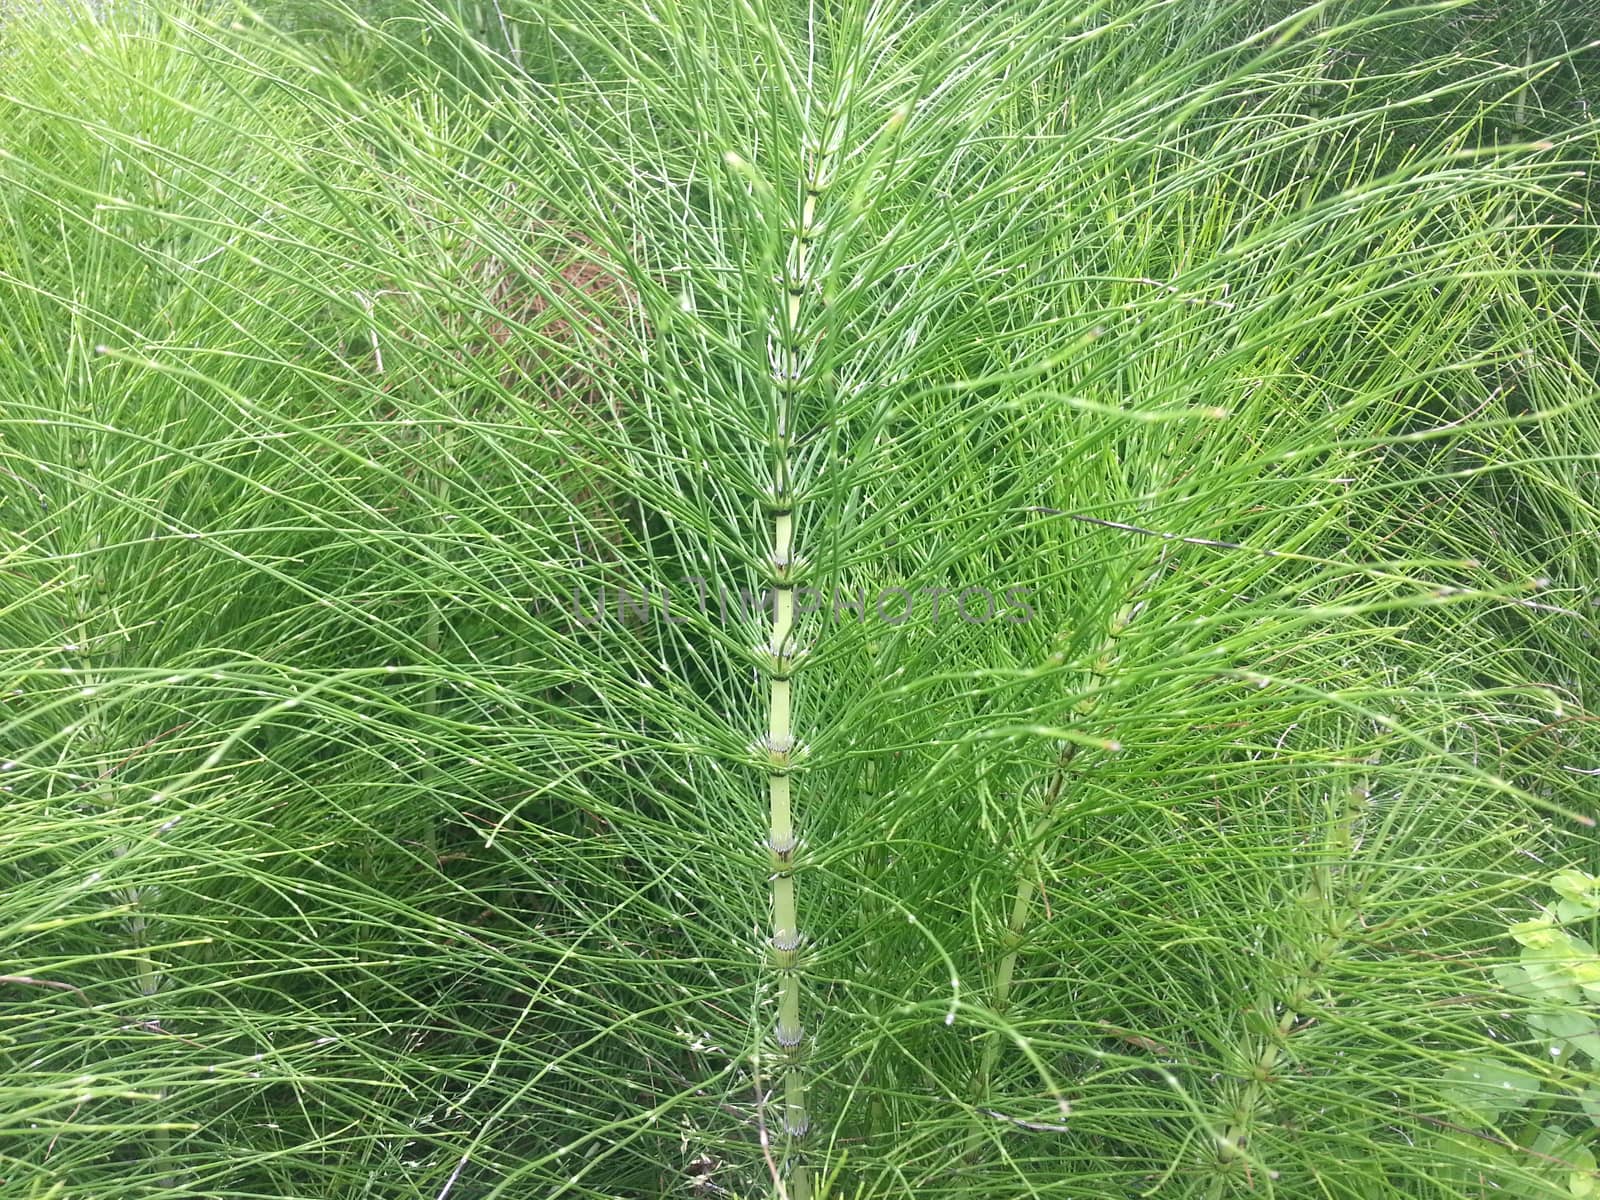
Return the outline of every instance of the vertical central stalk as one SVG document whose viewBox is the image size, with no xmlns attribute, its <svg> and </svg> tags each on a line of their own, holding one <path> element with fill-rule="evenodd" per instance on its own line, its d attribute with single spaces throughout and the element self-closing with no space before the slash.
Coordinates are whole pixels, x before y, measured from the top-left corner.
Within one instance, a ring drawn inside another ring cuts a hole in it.
<svg viewBox="0 0 1600 1200">
<path fill-rule="evenodd" d="M 790 470 L 794 402 L 805 382 L 802 322 L 822 179 L 819 166 L 805 182 L 800 218 L 793 228 L 781 280 L 785 298 L 773 331 L 774 396 L 771 482 L 768 502 L 772 523 L 769 570 L 772 587 L 772 620 L 770 642 L 763 657 L 768 687 L 767 755 L 772 922 L 769 944 L 772 962 L 778 974 L 778 1007 L 774 1035 L 783 1058 L 784 1130 L 787 1137 L 786 1190 L 791 1200 L 810 1200 L 810 1173 L 800 1146 L 811 1125 L 802 1050 L 805 1038 L 801 1015 L 800 949 L 804 940 L 799 923 L 794 871 L 798 839 L 795 831 L 791 767 L 796 747 L 792 712 L 793 672 L 795 664 L 795 591 L 800 565 L 795 552 L 795 494 Z"/>
</svg>

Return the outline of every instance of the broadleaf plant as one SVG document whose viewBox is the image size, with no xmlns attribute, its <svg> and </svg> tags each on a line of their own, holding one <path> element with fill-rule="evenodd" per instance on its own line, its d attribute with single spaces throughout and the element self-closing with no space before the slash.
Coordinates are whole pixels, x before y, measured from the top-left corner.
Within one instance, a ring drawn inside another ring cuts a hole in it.
<svg viewBox="0 0 1600 1200">
<path fill-rule="evenodd" d="M 1579 1110 L 1600 1128 L 1600 1089 L 1591 1081 L 1600 1067 L 1600 1030 L 1594 1016 L 1593 992 L 1600 975 L 1600 953 L 1568 927 L 1600 916 L 1600 879 L 1578 868 L 1565 868 L 1546 878 L 1554 902 L 1539 917 L 1510 924 L 1507 933 L 1521 948 L 1518 962 L 1495 965 L 1492 978 L 1509 996 L 1525 1002 L 1520 1012 L 1534 1038 L 1537 1072 L 1497 1057 L 1482 1056 L 1458 1061 L 1444 1075 L 1444 1097 L 1461 1117 L 1479 1126 L 1503 1128 L 1521 1116 L 1520 1142 L 1536 1161 L 1536 1174 L 1549 1175 L 1554 1167 L 1572 1196 L 1586 1197 L 1600 1190 L 1588 1134 L 1577 1132 L 1579 1121 L 1558 1119 L 1562 1111 Z M 1527 1196 L 1547 1194 L 1515 1178 L 1506 1185 Z"/>
</svg>

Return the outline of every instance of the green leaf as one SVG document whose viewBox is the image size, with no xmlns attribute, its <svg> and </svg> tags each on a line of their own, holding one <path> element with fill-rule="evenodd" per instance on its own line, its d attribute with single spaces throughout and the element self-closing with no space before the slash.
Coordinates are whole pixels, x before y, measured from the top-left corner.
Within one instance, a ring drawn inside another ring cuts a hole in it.
<svg viewBox="0 0 1600 1200">
<path fill-rule="evenodd" d="M 1568 1006 L 1559 1006 L 1529 1012 L 1526 1018 L 1530 1027 L 1547 1038 L 1555 1046 L 1584 1053 L 1593 1059 L 1600 1057 L 1600 1036 L 1596 1032 L 1596 1023 L 1590 1015 L 1581 1009 Z"/>
<path fill-rule="evenodd" d="M 1600 912 L 1600 879 L 1581 870 L 1569 868 L 1557 872 L 1548 880 L 1549 886 L 1565 900 L 1588 908 L 1587 916 Z"/>
<path fill-rule="evenodd" d="M 1600 957 L 1592 956 L 1572 965 L 1569 972 L 1577 985 L 1592 998 L 1600 999 Z"/>
<path fill-rule="evenodd" d="M 1558 901 L 1555 907 L 1557 919 L 1564 924 L 1593 917 L 1600 912 L 1600 903 L 1586 900 L 1581 901 L 1564 898 Z"/>
<path fill-rule="evenodd" d="M 1579 1200 L 1593 1200 L 1600 1195 L 1600 1180 L 1596 1176 L 1596 1158 L 1588 1147 L 1578 1142 L 1572 1133 L 1560 1125 L 1551 1124 L 1544 1126 L 1530 1148 L 1534 1153 L 1567 1165 L 1565 1172 L 1555 1163 L 1546 1164 L 1549 1169 L 1564 1174 L 1567 1191 Z"/>
<path fill-rule="evenodd" d="M 1581 1107 L 1593 1124 L 1600 1127 L 1600 1086 L 1590 1084 L 1579 1096 L 1578 1101 Z"/>
<path fill-rule="evenodd" d="M 1568 1175 L 1568 1188 L 1572 1195 L 1580 1200 L 1589 1200 L 1600 1195 L 1600 1181 L 1596 1175 L 1596 1158 L 1592 1151 L 1586 1146 L 1579 1145 L 1568 1150 L 1564 1156 L 1573 1164 L 1574 1169 Z"/>
<path fill-rule="evenodd" d="M 1527 1018 L 1529 1025 L 1553 1039 L 1563 1039 L 1580 1037 L 1595 1030 L 1595 1022 L 1588 1014 L 1579 1009 L 1565 1006 L 1530 1012 Z"/>
<path fill-rule="evenodd" d="M 1529 949 L 1545 951 L 1555 949 L 1563 945 L 1566 935 L 1552 917 L 1547 914 L 1536 918 L 1514 924 L 1507 929 L 1511 937 L 1521 945 Z"/>
<path fill-rule="evenodd" d="M 1573 955 L 1562 951 L 1528 948 L 1521 953 L 1521 964 L 1535 998 L 1547 1002 L 1578 1003 L 1581 999 L 1581 991 L 1572 974 Z"/>
<path fill-rule="evenodd" d="M 1472 1059 L 1453 1065 L 1444 1075 L 1442 1094 L 1465 1115 L 1482 1125 L 1493 1124 L 1500 1116 L 1518 1109 L 1539 1093 L 1541 1086 L 1539 1078 L 1529 1072 L 1488 1059 Z"/>
<path fill-rule="evenodd" d="M 1533 981 L 1523 966 L 1508 963 L 1495 966 L 1492 970 L 1493 977 L 1506 992 L 1525 999 L 1542 1000 L 1545 994 Z"/>
</svg>

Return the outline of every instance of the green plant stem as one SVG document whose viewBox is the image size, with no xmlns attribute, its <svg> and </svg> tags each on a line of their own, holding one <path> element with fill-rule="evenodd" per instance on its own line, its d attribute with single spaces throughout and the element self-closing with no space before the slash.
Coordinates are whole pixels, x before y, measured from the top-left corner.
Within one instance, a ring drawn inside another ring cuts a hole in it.
<svg viewBox="0 0 1600 1200">
<path fill-rule="evenodd" d="M 773 616 L 768 663 L 768 750 L 769 850 L 771 855 L 772 953 L 779 975 L 779 997 L 775 1036 L 786 1058 L 783 1073 L 784 1125 L 789 1141 L 787 1190 L 792 1200 L 807 1200 L 811 1193 L 810 1170 L 803 1153 L 803 1141 L 811 1126 L 806 1075 L 801 1059 L 805 1036 L 801 1015 L 801 982 L 798 958 L 803 939 L 798 915 L 794 866 L 797 847 L 790 768 L 796 745 L 792 721 L 796 577 L 799 567 L 794 544 L 795 493 L 791 473 L 793 402 L 801 386 L 801 331 L 817 224 L 817 206 L 825 185 L 820 157 L 805 183 L 801 210 L 788 250 L 784 275 L 784 308 L 777 323 L 783 340 L 775 383 L 774 452 L 769 502 L 772 518 L 770 565 L 773 573 Z"/>
<path fill-rule="evenodd" d="M 1027 834 L 1025 863 L 1018 875 L 1011 911 L 1002 941 L 1003 955 L 996 969 L 992 1006 L 995 1012 L 1003 1016 L 1010 1006 L 1012 987 L 1032 905 L 1044 869 L 1043 848 L 1058 814 L 1059 802 L 1065 779 L 1080 744 L 1070 741 L 1063 744 L 1036 817 Z M 1116 645 L 1137 611 L 1138 602 L 1128 600 L 1110 623 L 1106 636 L 1086 674 L 1086 695 L 1074 707 L 1075 716 L 1088 717 L 1098 705 L 1099 690 L 1113 671 Z M 981 1103 L 987 1100 L 1003 1043 L 999 1034 L 990 1034 L 970 1085 L 975 1101 Z M 979 1135 L 975 1130 L 968 1146 L 968 1155 L 976 1152 Z"/>
<path fill-rule="evenodd" d="M 108 813 L 115 811 L 114 760 L 116 756 L 114 732 L 102 715 L 108 678 L 104 671 L 114 660 L 112 653 L 95 654 L 99 618 L 107 604 L 110 588 L 106 575 L 105 541 L 92 512 L 87 518 L 82 567 L 72 590 L 71 645 L 75 646 L 77 666 L 74 677 L 89 710 L 79 727 L 88 771 L 96 772 L 90 800 L 97 812 Z M 157 1000 L 161 985 L 161 973 L 148 951 L 150 940 L 149 922 L 142 909 L 149 893 L 147 889 L 131 885 L 121 893 L 129 907 L 128 940 L 133 956 L 138 1018 L 157 1028 L 161 1017 Z M 69 459 L 80 485 L 86 487 L 97 467 L 99 442 L 91 376 L 78 379 L 72 424 L 68 427 Z M 170 1131 L 158 1124 L 152 1131 L 147 1157 L 160 1186 L 170 1187 Z M 118 860 L 131 853 L 132 844 L 120 840 L 111 851 Z M 81 360 L 88 353 L 80 337 L 73 338 L 73 355 Z M 156 1092 L 159 1099 L 165 1099 L 165 1089 Z"/>
<path fill-rule="evenodd" d="M 1009 1007 L 1011 989 L 1028 919 L 1042 869 L 1042 843 L 1048 834 L 1068 769 L 1078 748 L 1078 743 L 1066 743 L 1061 750 L 1055 769 L 1045 790 L 1040 811 L 1028 835 L 1029 858 L 1026 867 L 1020 872 L 1005 934 L 1002 939 L 1004 952 L 996 971 L 992 1009 L 1003 1016 Z M 997 1034 L 990 1034 L 973 1079 L 973 1094 L 979 1102 L 987 1100 L 993 1071 L 998 1061 L 1004 1039 Z"/>
<path fill-rule="evenodd" d="M 440 684 L 437 667 L 442 644 L 443 624 L 440 593 L 427 596 L 427 610 L 423 632 L 423 643 L 427 654 L 430 673 L 420 705 L 420 711 L 425 724 L 432 725 L 440 711 Z M 431 861 L 437 864 L 440 852 L 438 822 L 433 805 L 435 800 L 434 789 L 439 773 L 434 749 L 426 747 L 420 773 L 426 806 L 422 815 L 421 842 Z M 433 492 L 436 519 L 440 528 L 446 528 L 447 508 L 450 498 L 450 472 L 454 465 L 454 427 L 446 423 L 441 432 L 436 476 Z"/>
<path fill-rule="evenodd" d="M 1312 999 L 1322 987 L 1323 973 L 1345 941 L 1345 931 L 1354 915 L 1336 897 L 1354 845 L 1354 827 L 1363 810 L 1366 786 L 1363 782 L 1350 790 L 1329 828 L 1309 882 L 1299 896 L 1299 907 L 1309 924 L 1309 935 L 1299 965 L 1285 982 L 1278 1019 L 1253 1053 L 1247 1053 L 1248 1074 L 1242 1081 L 1228 1113 L 1226 1128 L 1218 1148 L 1218 1171 L 1211 1181 L 1210 1196 L 1220 1196 L 1233 1164 L 1245 1159 L 1254 1124 L 1274 1079 L 1273 1072 L 1286 1051 L 1289 1037 L 1309 1008 Z"/>
</svg>

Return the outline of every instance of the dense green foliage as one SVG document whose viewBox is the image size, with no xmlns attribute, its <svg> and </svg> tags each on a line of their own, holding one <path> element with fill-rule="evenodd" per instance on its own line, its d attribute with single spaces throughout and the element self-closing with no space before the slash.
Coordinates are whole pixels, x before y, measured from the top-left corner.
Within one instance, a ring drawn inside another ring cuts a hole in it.
<svg viewBox="0 0 1600 1200">
<path fill-rule="evenodd" d="M 1600 567 L 1599 20 L 1576 5 L 1178 0 L 821 3 L 517 0 L 436 10 L 417 0 L 257 12 L 174 2 L 8 12 L 0 40 L 0 1197 L 277 1197 L 386 1200 L 666 1196 L 1338 1198 L 1599 1195 L 1600 1059 L 1588 1046 L 1600 693 L 1593 589 Z"/>
</svg>

